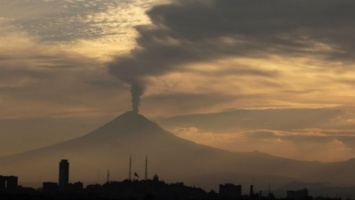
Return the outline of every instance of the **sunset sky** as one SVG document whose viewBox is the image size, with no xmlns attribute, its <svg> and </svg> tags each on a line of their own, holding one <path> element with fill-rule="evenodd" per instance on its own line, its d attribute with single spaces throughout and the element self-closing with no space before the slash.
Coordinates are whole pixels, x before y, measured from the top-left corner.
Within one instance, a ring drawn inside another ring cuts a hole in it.
<svg viewBox="0 0 355 200">
<path fill-rule="evenodd" d="M 355 157 L 355 67 L 354 63 L 355 41 L 355 15 L 353 11 L 355 1 L 351 0 L 136 0 L 0 0 L 0 157 L 52 144 L 86 134 L 117 116 L 131 109 L 130 85 L 137 82 L 144 89 L 139 112 L 180 137 L 200 143 L 233 151 L 258 151 L 299 160 L 340 161 Z"/>
</svg>

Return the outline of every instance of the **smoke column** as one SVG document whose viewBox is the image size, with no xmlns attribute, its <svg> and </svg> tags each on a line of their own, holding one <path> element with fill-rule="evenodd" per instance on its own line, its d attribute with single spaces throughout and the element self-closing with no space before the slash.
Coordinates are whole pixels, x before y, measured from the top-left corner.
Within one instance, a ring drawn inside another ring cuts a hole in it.
<svg viewBox="0 0 355 200">
<path fill-rule="evenodd" d="M 135 83 L 131 85 L 131 92 L 132 100 L 131 98 L 132 104 L 132 111 L 136 113 L 138 113 L 139 112 L 140 98 L 142 95 L 144 91 L 144 88 L 140 85 Z"/>
</svg>

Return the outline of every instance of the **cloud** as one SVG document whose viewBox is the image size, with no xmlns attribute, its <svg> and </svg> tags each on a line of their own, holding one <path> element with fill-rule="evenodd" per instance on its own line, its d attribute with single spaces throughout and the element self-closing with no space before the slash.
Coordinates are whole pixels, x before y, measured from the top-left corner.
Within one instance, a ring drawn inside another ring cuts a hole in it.
<svg viewBox="0 0 355 200">
<path fill-rule="evenodd" d="M 209 110 L 214 108 L 212 107 L 218 107 L 218 105 L 227 103 L 228 102 L 235 101 L 236 97 L 229 95 L 224 95 L 224 94 L 209 92 L 211 93 L 184 93 L 175 92 L 171 93 L 163 94 L 165 93 L 157 94 L 151 94 L 144 97 L 144 101 L 143 110 L 150 114 L 161 116 L 175 115 L 180 113 L 193 112 L 197 112 L 201 113 L 206 112 L 207 108 Z"/>
<path fill-rule="evenodd" d="M 2 36 L 0 40 L 0 100 L 3 113 L 2 118 L 67 117 L 71 114 L 78 117 L 89 116 L 111 115 L 113 111 L 112 106 L 123 112 L 128 106 L 124 103 L 129 101 L 124 92 L 126 86 L 107 74 L 104 63 L 108 55 L 115 51 L 127 51 L 132 42 L 133 25 L 149 23 L 143 11 L 157 2 L 137 0 L 133 1 L 99 0 L 90 1 L 72 0 L 55 1 L 51 0 L 2 0 L 0 4 L 0 32 Z M 106 103 L 103 107 L 102 98 Z"/>
<path fill-rule="evenodd" d="M 72 51 L 64 46 L 50 45 L 34 39 L 30 35 L 13 28 L 2 29 L 2 36 L 0 40 L 0 98 L 2 114 L 0 119 L 19 118 L 54 117 L 67 117 L 70 115 L 79 117 L 97 116 L 110 114 L 113 110 L 110 106 L 115 105 L 118 100 L 127 98 L 127 95 L 112 95 L 112 91 L 119 92 L 126 89 L 123 84 L 107 74 L 102 62 L 79 52 Z M 104 98 L 107 103 L 103 108 L 102 102 L 97 100 L 97 96 Z M 117 108 L 125 110 L 124 103 L 121 103 Z"/>
<path fill-rule="evenodd" d="M 177 136 L 199 143 L 235 152 L 248 151 L 258 151 L 268 153 L 274 155 L 298 160 L 319 161 L 328 162 L 346 160 L 353 158 L 355 155 L 355 149 L 353 149 L 355 138 L 355 131 L 348 132 L 348 136 L 340 136 L 328 135 L 326 134 L 327 130 L 318 129 L 316 135 L 310 130 L 287 131 L 271 130 L 260 130 L 242 131 L 219 133 L 209 132 L 205 132 L 193 126 L 189 127 L 185 127 L 175 128 L 172 132 Z M 333 133 L 340 132 L 342 130 L 333 130 Z"/>
<path fill-rule="evenodd" d="M 352 53 L 355 47 L 352 43 L 354 39 L 352 22 L 355 16 L 350 9 L 355 3 L 349 0 L 343 1 L 321 0 L 316 1 L 298 0 L 285 1 L 279 0 L 270 0 L 266 1 L 258 0 L 217 0 L 198 1 L 174 0 L 171 4 L 156 6 L 151 9 L 147 13 L 153 24 L 152 26 L 140 26 L 136 28 L 139 34 L 137 41 L 137 48 L 133 49 L 130 55 L 117 57 L 110 65 L 110 72 L 125 82 L 131 82 L 151 76 L 161 75 L 176 70 L 186 63 L 203 62 L 229 57 L 267 57 L 271 55 L 276 55 L 307 57 L 321 57 L 328 60 L 348 61 L 353 59 Z"/>
<path fill-rule="evenodd" d="M 355 125 L 353 109 L 329 108 L 323 108 L 319 109 L 275 109 L 253 110 L 239 110 L 216 113 L 187 115 L 159 119 L 159 124 L 172 132 L 177 136 L 200 143 L 236 152 L 245 151 L 259 151 L 293 159 L 304 160 L 334 161 L 345 160 L 355 157 Z"/>
<path fill-rule="evenodd" d="M 142 13 L 146 9 L 147 5 L 153 5 L 153 1 L 145 1 L 137 0 L 133 1 L 99 0 L 88 1 L 74 0 L 53 1 L 51 0 L 1 0 L 0 5 L 1 19 L 6 19 L 10 21 L 13 26 L 26 32 L 35 37 L 37 37 L 44 41 L 51 42 L 57 42 L 94 39 L 100 38 L 105 36 L 122 35 L 127 35 L 133 25 L 144 24 L 148 22 L 146 18 Z"/>
<path fill-rule="evenodd" d="M 348 109 L 343 110 L 338 108 L 320 108 L 318 109 L 245 109 L 235 110 L 213 113 L 184 115 L 161 119 L 161 123 L 166 127 L 173 128 L 179 124 L 188 124 L 206 132 L 228 132 L 246 130 L 264 130 L 262 129 L 271 130 L 293 130 L 317 128 L 332 129 L 355 129 L 355 122 L 344 123 L 345 119 L 351 119 L 355 116 L 353 114 L 349 114 Z"/>
<path fill-rule="evenodd" d="M 0 22 L 8 22 L 8 26 L 26 34 L 38 41 L 38 45 L 47 45 L 67 47 L 69 51 L 64 57 L 68 58 L 72 52 L 74 56 L 78 56 L 77 52 L 90 54 L 83 57 L 97 58 L 88 60 L 101 66 L 106 59 L 108 55 L 115 51 L 123 52 L 132 46 L 132 39 L 135 35 L 132 27 L 139 24 L 148 24 L 149 20 L 144 13 L 147 8 L 161 1 L 161 0 L 156 1 L 148 0 L 149 1 L 137 0 L 131 1 L 125 0 L 121 1 L 113 0 L 95 0 L 91 1 L 73 0 L 54 1 L 50 0 L 15 0 L 13 1 L 5 0 L 0 3 Z M 40 56 L 39 52 L 36 57 L 31 60 L 39 67 L 43 66 L 62 69 L 68 67 L 72 67 L 73 63 L 76 58 L 64 59 L 60 59 L 61 55 L 53 56 L 46 52 Z M 4 55 L 3 59 L 9 59 L 8 55 Z M 60 53 L 57 51 L 51 53 Z M 16 56 L 20 56 L 18 52 Z"/>
</svg>

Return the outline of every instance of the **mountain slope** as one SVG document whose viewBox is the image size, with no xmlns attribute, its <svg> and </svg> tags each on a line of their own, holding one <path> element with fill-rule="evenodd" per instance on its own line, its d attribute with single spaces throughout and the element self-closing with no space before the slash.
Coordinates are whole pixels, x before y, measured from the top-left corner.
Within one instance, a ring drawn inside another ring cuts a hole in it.
<svg viewBox="0 0 355 200">
<path fill-rule="evenodd" d="M 314 181 L 328 181 L 350 183 L 349 173 L 354 175 L 351 169 L 355 166 L 355 162 L 327 163 L 297 161 L 268 155 L 257 152 L 239 153 L 234 153 L 197 144 L 177 137 L 162 129 L 156 124 L 150 121 L 143 116 L 132 112 L 127 112 L 105 125 L 82 137 L 47 147 L 0 159 L 0 172 L 4 175 L 18 175 L 21 183 L 25 184 L 30 182 L 57 181 L 58 162 L 62 159 L 69 159 L 70 165 L 71 181 L 83 181 L 87 183 L 97 182 L 100 177 L 99 173 L 104 174 L 108 168 L 111 173 L 111 179 L 116 180 L 127 178 L 129 155 L 133 156 L 133 171 L 143 175 L 145 157 L 149 156 L 149 171 L 150 177 L 156 172 L 167 181 L 187 181 L 191 184 L 208 187 L 216 187 L 219 182 L 233 182 L 240 183 L 247 182 L 254 178 L 261 182 L 268 182 L 272 180 L 281 184 L 291 180 Z M 349 171 L 348 176 L 343 176 L 336 173 L 341 169 Z"/>
</svg>

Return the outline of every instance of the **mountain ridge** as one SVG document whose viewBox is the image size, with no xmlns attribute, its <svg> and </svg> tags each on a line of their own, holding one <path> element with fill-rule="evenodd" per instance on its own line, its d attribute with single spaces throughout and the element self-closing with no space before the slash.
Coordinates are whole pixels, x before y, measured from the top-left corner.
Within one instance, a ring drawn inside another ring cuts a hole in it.
<svg viewBox="0 0 355 200">
<path fill-rule="evenodd" d="M 187 180 L 192 184 L 204 186 L 216 185 L 222 182 L 249 182 L 248 177 L 260 178 L 260 183 L 271 177 L 277 177 L 281 185 L 291 181 L 332 181 L 340 183 L 353 183 L 350 175 L 355 175 L 352 169 L 355 167 L 355 163 L 351 162 L 325 163 L 318 162 L 300 161 L 274 156 L 259 152 L 231 152 L 202 145 L 177 137 L 141 115 L 133 112 L 126 112 L 109 122 L 86 135 L 50 146 L 10 156 L 0 158 L 0 172 L 18 176 L 25 182 L 33 180 L 44 181 L 56 181 L 57 177 L 58 163 L 60 159 L 68 159 L 71 164 L 72 180 L 94 182 L 97 178 L 95 171 L 110 169 L 111 174 L 116 174 L 116 178 L 125 179 L 128 171 L 128 159 L 131 154 L 134 159 L 134 170 L 141 172 L 144 171 L 144 157 L 149 156 L 149 166 L 151 170 L 159 173 L 167 180 L 175 181 L 180 180 Z M 339 175 L 339 168 L 350 172 L 348 176 Z"/>
</svg>

